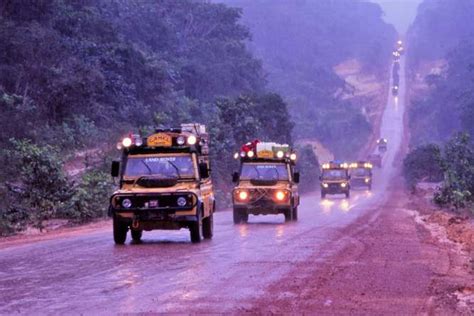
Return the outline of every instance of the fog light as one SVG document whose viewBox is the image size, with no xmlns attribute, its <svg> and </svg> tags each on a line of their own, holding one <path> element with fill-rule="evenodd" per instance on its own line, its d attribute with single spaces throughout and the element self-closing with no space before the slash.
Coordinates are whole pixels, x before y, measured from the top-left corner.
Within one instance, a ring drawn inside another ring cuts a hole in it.
<svg viewBox="0 0 474 316">
<path fill-rule="evenodd" d="M 130 199 L 127 198 L 122 201 L 122 206 L 125 208 L 130 208 L 132 205 L 132 203 Z"/>
<path fill-rule="evenodd" d="M 187 202 L 186 198 L 182 197 L 179 197 L 177 200 L 177 202 L 178 206 L 182 207 L 186 206 Z"/>
</svg>

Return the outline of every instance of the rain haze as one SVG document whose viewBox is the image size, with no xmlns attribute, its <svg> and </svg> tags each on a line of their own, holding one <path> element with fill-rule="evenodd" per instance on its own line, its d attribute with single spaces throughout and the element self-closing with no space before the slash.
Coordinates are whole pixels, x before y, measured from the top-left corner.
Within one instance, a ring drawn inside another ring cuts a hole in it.
<svg viewBox="0 0 474 316">
<path fill-rule="evenodd" d="M 474 308 L 474 18 L 474 0 L 40 0 L 34 1 L 0 0 L 0 315 L 118 315 L 129 314 L 202 315 L 473 315 Z"/>
<path fill-rule="evenodd" d="M 418 6 L 423 0 L 371 0 L 375 3 L 378 3 L 382 8 L 385 13 L 384 18 L 387 22 L 393 24 L 396 28 L 399 33 L 403 36 L 406 32 L 408 30 L 409 26 L 414 20 L 416 16 L 416 11 Z"/>
</svg>

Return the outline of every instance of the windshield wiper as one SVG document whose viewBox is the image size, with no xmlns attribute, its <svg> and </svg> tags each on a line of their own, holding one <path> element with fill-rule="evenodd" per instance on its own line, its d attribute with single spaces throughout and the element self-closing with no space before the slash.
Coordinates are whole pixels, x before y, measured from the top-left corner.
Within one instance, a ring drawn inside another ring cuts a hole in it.
<svg viewBox="0 0 474 316">
<path fill-rule="evenodd" d="M 150 175 L 153 173 L 152 170 L 148 164 L 143 160 L 140 161 L 145 165 L 145 166 L 148 170 Z"/>
<path fill-rule="evenodd" d="M 175 164 L 170 161 L 167 161 L 169 164 L 173 166 L 176 171 L 178 178 L 179 179 L 181 178 L 179 169 Z"/>
</svg>

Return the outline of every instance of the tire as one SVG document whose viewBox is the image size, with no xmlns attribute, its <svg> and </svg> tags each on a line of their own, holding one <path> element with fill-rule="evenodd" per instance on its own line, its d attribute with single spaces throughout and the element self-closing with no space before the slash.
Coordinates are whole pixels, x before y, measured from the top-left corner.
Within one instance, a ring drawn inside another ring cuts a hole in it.
<svg viewBox="0 0 474 316">
<path fill-rule="evenodd" d="M 350 196 L 350 191 L 347 191 L 345 194 L 346 198 L 349 198 Z"/>
<path fill-rule="evenodd" d="M 321 191 L 321 199 L 324 199 L 326 197 L 326 193 L 325 193 Z"/>
<path fill-rule="evenodd" d="M 292 220 L 292 215 L 293 211 L 292 208 L 290 208 L 284 211 L 285 221 L 286 222 L 288 222 Z"/>
<path fill-rule="evenodd" d="M 113 218 L 113 235 L 115 244 L 119 245 L 123 245 L 126 241 L 128 228 L 128 224 L 120 220 L 119 219 L 118 217 L 114 215 Z"/>
<path fill-rule="evenodd" d="M 199 219 L 198 221 L 190 223 L 189 227 L 190 233 L 191 242 L 194 243 L 200 243 L 201 241 L 202 222 Z"/>
<path fill-rule="evenodd" d="M 203 235 L 204 239 L 212 239 L 213 235 L 213 212 L 211 212 L 211 214 L 207 217 L 203 219 L 202 224 L 203 228 L 202 229 L 203 231 Z"/>
<path fill-rule="evenodd" d="M 133 241 L 137 243 L 141 242 L 142 235 L 143 231 L 141 230 L 137 230 L 131 229 L 131 236 Z"/>
<path fill-rule="evenodd" d="M 297 221 L 298 219 L 298 207 L 294 207 L 293 210 L 293 214 L 292 218 L 293 216 L 293 221 Z"/>
<path fill-rule="evenodd" d="M 371 191 L 372 190 L 372 186 L 370 185 L 368 185 L 368 190 Z"/>
<path fill-rule="evenodd" d="M 245 212 L 247 211 L 239 211 L 238 209 L 234 208 L 233 213 L 233 218 L 234 224 L 247 223 L 248 221 L 248 213 Z"/>
</svg>

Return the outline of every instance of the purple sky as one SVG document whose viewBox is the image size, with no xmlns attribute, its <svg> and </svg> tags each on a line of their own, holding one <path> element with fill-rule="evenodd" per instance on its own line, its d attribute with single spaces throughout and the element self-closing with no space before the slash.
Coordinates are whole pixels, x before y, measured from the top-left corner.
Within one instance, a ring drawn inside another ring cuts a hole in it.
<svg viewBox="0 0 474 316">
<path fill-rule="evenodd" d="M 413 21 L 416 15 L 416 11 L 417 7 L 423 0 L 371 0 L 372 2 L 379 3 L 385 12 L 385 20 L 389 23 L 393 24 L 397 29 L 402 36 L 407 30 L 409 26 Z"/>
</svg>

